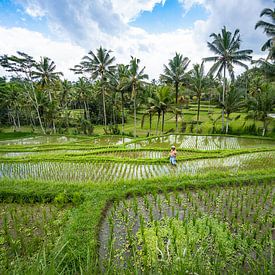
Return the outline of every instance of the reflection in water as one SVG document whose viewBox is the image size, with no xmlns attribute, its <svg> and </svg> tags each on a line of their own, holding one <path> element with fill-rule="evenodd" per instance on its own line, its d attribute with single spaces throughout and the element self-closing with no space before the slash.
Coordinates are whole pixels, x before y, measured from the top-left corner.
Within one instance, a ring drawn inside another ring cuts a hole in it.
<svg viewBox="0 0 275 275">
<path fill-rule="evenodd" d="M 47 143 L 61 143 L 74 142 L 78 140 L 77 138 L 70 138 L 63 136 L 41 136 L 39 137 L 33 137 L 20 139 L 12 140 L 8 140 L 0 141 L 0 145 L 35 145 Z"/>
<path fill-rule="evenodd" d="M 136 143 L 137 148 L 144 147 L 153 147 L 170 148 L 171 145 L 175 145 L 177 148 L 190 149 L 208 150 L 229 149 L 255 148 L 270 146 L 275 146 L 275 141 L 271 140 L 258 139 L 238 138 L 234 137 L 214 136 L 199 136 L 177 135 L 170 135 L 168 136 L 158 137 L 142 141 Z M 134 143 L 126 145 L 127 148 L 134 148 Z"/>
</svg>

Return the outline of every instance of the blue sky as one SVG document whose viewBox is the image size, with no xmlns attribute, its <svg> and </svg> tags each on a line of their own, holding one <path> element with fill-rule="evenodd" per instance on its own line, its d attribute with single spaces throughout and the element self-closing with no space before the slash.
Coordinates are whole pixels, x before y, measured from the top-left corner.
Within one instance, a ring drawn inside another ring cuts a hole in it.
<svg viewBox="0 0 275 275">
<path fill-rule="evenodd" d="M 156 4 L 152 11 L 144 11 L 139 14 L 130 24 L 130 25 L 142 28 L 151 33 L 157 33 L 168 32 L 173 31 L 180 28 L 193 28 L 195 20 L 203 20 L 207 19 L 208 13 L 202 5 L 196 4 L 188 11 L 184 9 L 180 3 L 176 0 L 169 0 L 162 4 Z"/>
<path fill-rule="evenodd" d="M 24 6 L 18 2 L 10 0 L 0 0 L 0 26 L 11 27 L 23 27 L 30 30 L 37 31 L 44 33 L 44 34 L 49 33 L 47 22 L 47 18 L 45 17 L 33 17 L 26 13 L 24 9 Z"/>
<path fill-rule="evenodd" d="M 191 64 L 199 63 L 203 57 L 212 55 L 207 46 L 207 41 L 210 41 L 209 34 L 219 32 L 224 25 L 232 31 L 239 27 L 242 41 L 241 49 L 253 49 L 255 58 L 267 56 L 260 49 L 266 38 L 262 31 L 254 29 L 256 22 L 260 19 L 259 15 L 263 8 L 274 7 L 274 0 L 156 0 L 0 0 L 0 54 L 13 54 L 18 50 L 23 51 L 38 59 L 42 56 L 48 56 L 56 62 L 58 70 L 62 70 L 67 78 L 74 78 L 69 69 L 79 62 L 86 53 L 101 46 L 112 50 L 118 63 L 128 63 L 131 55 L 141 59 L 142 65 L 146 65 L 146 70 L 151 78 L 157 78 L 163 69 L 163 65 L 178 51 L 191 59 Z"/>
</svg>

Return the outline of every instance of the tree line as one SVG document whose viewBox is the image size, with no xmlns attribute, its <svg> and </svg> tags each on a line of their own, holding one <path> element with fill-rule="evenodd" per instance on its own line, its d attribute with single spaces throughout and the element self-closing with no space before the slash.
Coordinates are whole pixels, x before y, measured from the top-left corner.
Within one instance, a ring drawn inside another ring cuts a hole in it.
<svg viewBox="0 0 275 275">
<path fill-rule="evenodd" d="M 179 132 L 179 117 L 183 123 L 183 106 L 188 105 L 189 95 L 195 96 L 197 104 L 196 130 L 200 122 L 200 107 L 202 98 L 214 100 L 221 109 L 222 133 L 228 133 L 231 114 L 245 107 L 248 117 L 262 122 L 262 135 L 266 134 L 268 124 L 270 120 L 268 114 L 272 111 L 274 103 L 275 59 L 275 9 L 264 9 L 259 16 L 268 18 L 272 22 L 260 20 L 256 23 L 255 28 L 262 28 L 268 37 L 261 50 L 268 52 L 266 59 L 252 61 L 252 49 L 241 49 L 240 33 L 238 29 L 232 32 L 223 27 L 220 33 L 214 33 L 210 35 L 211 41 L 206 43 L 214 56 L 204 58 L 200 64 L 195 64 L 191 67 L 191 60 L 183 55 L 178 53 L 164 65 L 163 71 L 158 80 L 148 81 L 149 77 L 139 59 L 132 56 L 128 64 L 117 64 L 111 50 L 107 50 L 101 46 L 95 51 L 91 51 L 76 65 L 71 70 L 80 77 L 74 82 L 62 79 L 63 73 L 57 71 L 54 61 L 47 57 L 42 57 L 38 62 L 31 56 L 23 52 L 19 52 L 15 55 L 1 55 L 0 64 L 11 75 L 9 79 L 4 77 L 0 78 L 0 124 L 5 125 L 13 125 L 15 130 L 19 129 L 22 125 L 39 126 L 44 134 L 67 131 L 71 127 L 75 127 L 77 131 L 86 134 L 92 134 L 94 125 L 102 124 L 106 133 L 119 133 L 118 124 L 122 127 L 121 134 L 125 133 L 124 125 L 129 117 L 133 117 L 134 125 L 134 136 L 136 136 L 137 122 L 137 111 L 142 109 L 142 125 L 146 116 L 149 117 L 150 135 L 152 131 L 152 117 L 157 116 L 156 135 L 159 131 L 164 132 L 165 113 L 170 112 L 175 116 L 175 130 Z M 242 66 L 246 71 L 236 78 L 234 73 L 234 66 Z M 206 62 L 211 62 L 211 69 L 206 74 L 205 67 Z M 254 62 L 254 67 L 250 70 L 245 62 Z"/>
</svg>

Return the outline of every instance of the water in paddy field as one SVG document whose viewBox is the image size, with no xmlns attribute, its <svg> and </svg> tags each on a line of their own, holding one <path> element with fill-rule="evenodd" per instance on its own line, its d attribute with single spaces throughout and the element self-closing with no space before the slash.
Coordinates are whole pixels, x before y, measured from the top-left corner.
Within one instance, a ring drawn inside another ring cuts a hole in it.
<svg viewBox="0 0 275 275">
<path fill-rule="evenodd" d="M 31 156 L 35 155 L 35 156 L 39 155 L 43 155 L 42 156 L 46 154 L 48 155 L 52 155 L 56 154 L 58 155 L 64 153 L 62 154 L 71 153 L 80 153 L 87 152 L 87 150 L 48 150 L 46 151 L 37 151 L 31 152 L 33 151 L 17 152 L 0 152 L 0 157 L 10 158 L 23 157 L 27 156 Z"/>
<path fill-rule="evenodd" d="M 8 140 L 0 141 L 0 145 L 31 145 L 48 144 L 50 143 L 59 144 L 78 141 L 78 139 L 76 138 L 71 138 L 63 136 L 39 136 L 40 137 L 21 138 L 23 139 Z"/>
<path fill-rule="evenodd" d="M 118 145 L 123 145 L 123 144 L 131 142 L 133 139 L 126 137 L 113 136 L 110 136 L 106 137 L 100 137 L 88 139 L 80 143 L 81 144 L 86 144 L 98 146 Z"/>
<path fill-rule="evenodd" d="M 166 164 L 144 164 L 111 162 L 101 163 L 84 163 L 62 162 L 42 162 L 34 163 L 30 162 L 0 163 L 0 178 L 21 179 L 31 179 L 51 181 L 82 182 L 92 181 L 95 182 L 115 182 L 121 180 L 130 180 L 135 179 L 140 180 L 163 176 L 190 175 L 208 173 L 212 171 L 227 171 L 231 172 L 246 171 L 265 168 L 274 168 L 275 158 L 275 152 L 265 152 L 245 154 L 227 157 L 223 158 L 205 159 L 178 162 L 176 167 L 171 165 L 168 160 Z"/>
<path fill-rule="evenodd" d="M 136 197 L 128 198 L 119 202 L 114 202 L 106 212 L 106 215 L 102 221 L 99 233 L 99 258 L 102 269 L 111 266 L 123 270 L 128 268 L 131 269 L 135 264 L 139 262 L 139 257 L 132 257 L 138 254 L 145 242 L 138 242 L 137 234 L 143 226 L 147 231 L 147 242 L 151 236 L 153 240 L 159 237 L 151 249 L 156 245 L 161 248 L 161 242 L 166 243 L 168 238 L 162 233 L 168 232 L 169 226 L 171 230 L 174 225 L 168 223 L 163 232 L 161 229 L 161 221 L 173 218 L 181 221 L 181 228 L 184 228 L 184 223 L 192 222 L 200 217 L 214 217 L 218 220 L 223 232 L 225 229 L 224 225 L 228 226 L 226 247 L 230 247 L 230 235 L 235 239 L 236 235 L 245 232 L 245 234 L 242 239 L 253 237 L 253 239 L 259 243 L 267 236 L 267 242 L 261 245 L 260 252 L 267 259 L 270 257 L 269 234 L 272 224 L 272 214 L 273 204 L 272 200 L 275 190 L 275 183 L 271 184 L 261 184 L 238 186 L 226 186 L 202 189 L 179 191 L 161 194 L 156 193 L 144 195 L 143 197 Z M 170 242 L 170 246 L 165 246 L 167 250 L 162 250 L 162 254 L 169 250 L 171 257 L 182 257 L 182 253 L 172 253 L 177 250 L 170 249 L 183 239 L 187 233 L 183 234 L 176 234 L 178 229 L 177 227 L 173 233 L 174 238 L 178 238 L 177 242 Z M 247 249 L 248 254 L 254 259 L 255 247 L 249 246 L 244 245 L 241 249 Z M 135 249 L 135 253 L 131 253 L 130 248 Z M 248 270 L 252 271 L 255 266 L 251 266 Z M 198 229 L 194 234 L 198 233 L 200 230 L 198 225 Z M 236 253 L 236 257 L 240 257 L 240 253 Z M 207 232 L 207 228 L 201 232 Z M 159 231 L 154 231 L 158 227 Z M 247 240 L 243 240 L 245 245 Z M 196 243 L 199 247 L 200 242 Z M 256 260 L 262 260 L 261 257 Z M 202 251 L 208 247 L 204 247 Z M 143 254 L 139 254 L 141 258 Z M 154 226 L 158 223 L 159 226 Z"/>
<path fill-rule="evenodd" d="M 175 145 L 177 148 L 188 149 L 208 150 L 231 149 L 257 148 L 262 147 L 275 147 L 275 141 L 271 140 L 259 139 L 241 138 L 235 137 L 213 136 L 201 136 L 179 135 L 170 135 L 168 136 L 158 137 L 142 141 L 135 143 L 127 144 L 126 147 L 131 149 L 145 147 L 170 148 L 171 145 Z"/>
</svg>

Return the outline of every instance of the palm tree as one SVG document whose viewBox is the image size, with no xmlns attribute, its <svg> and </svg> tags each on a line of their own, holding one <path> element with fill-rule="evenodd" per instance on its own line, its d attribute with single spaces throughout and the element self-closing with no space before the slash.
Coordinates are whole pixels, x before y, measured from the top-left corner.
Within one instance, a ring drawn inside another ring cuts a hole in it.
<svg viewBox="0 0 275 275">
<path fill-rule="evenodd" d="M 145 83 L 144 80 L 147 79 L 148 79 L 148 75 L 144 73 L 145 67 L 144 67 L 140 70 L 139 71 L 139 66 L 140 60 L 136 58 L 132 57 L 131 57 L 128 74 L 128 83 L 125 87 L 129 85 L 131 87 L 132 97 L 134 105 L 134 137 L 136 137 L 136 100 L 138 89 Z"/>
<path fill-rule="evenodd" d="M 248 66 L 242 62 L 245 61 L 251 61 L 252 57 L 250 54 L 252 53 L 252 50 L 240 50 L 240 37 L 238 28 L 235 30 L 233 36 L 230 31 L 227 31 L 225 25 L 221 33 L 217 34 L 213 33 L 209 36 L 214 39 L 211 43 L 207 42 L 209 49 L 214 52 L 216 56 L 204 58 L 204 61 L 210 61 L 215 62 L 210 69 L 209 73 L 210 75 L 215 73 L 219 76 L 223 75 L 223 83 L 222 106 L 223 104 L 222 113 L 222 131 L 224 131 L 224 106 L 226 90 L 226 69 L 233 80 L 234 78 L 234 65 L 238 65 L 248 70 Z"/>
<path fill-rule="evenodd" d="M 264 136 L 267 130 L 268 125 L 270 121 L 270 117 L 267 115 L 272 112 L 274 103 L 275 101 L 275 88 L 269 83 L 264 83 L 254 97 L 249 97 L 248 102 L 248 108 L 250 112 L 247 118 L 252 118 L 257 119 L 263 122 L 263 127 L 262 136 Z"/>
<path fill-rule="evenodd" d="M 172 101 L 171 92 L 171 88 L 168 86 L 161 86 L 157 88 L 154 98 L 149 98 L 149 101 L 151 104 L 150 112 L 152 113 L 156 112 L 158 115 L 157 125 L 156 130 L 156 134 L 158 134 L 158 130 L 159 126 L 160 116 L 162 116 L 162 123 L 161 128 L 162 134 L 164 131 L 165 113 L 170 109 Z"/>
<path fill-rule="evenodd" d="M 122 135 L 124 132 L 125 115 L 124 112 L 124 99 L 125 93 L 129 91 L 130 87 L 128 84 L 129 69 L 129 65 L 119 64 L 118 63 L 115 74 L 114 73 L 110 80 L 110 85 L 112 89 L 116 92 L 120 93 L 121 99 L 121 115 L 122 131 Z"/>
<path fill-rule="evenodd" d="M 204 63 L 203 61 L 200 65 L 198 64 L 193 65 L 193 70 L 191 70 L 190 75 L 190 77 L 188 83 L 189 88 L 195 92 L 198 99 L 197 119 L 197 133 L 198 131 L 198 127 L 200 111 L 201 96 L 203 92 L 207 91 L 206 90 L 209 86 L 209 80 L 207 76 L 205 76 L 204 71 Z"/>
<path fill-rule="evenodd" d="M 42 90 L 47 91 L 49 96 L 50 105 L 53 105 L 53 103 L 51 91 L 52 91 L 51 86 L 52 86 L 54 82 L 58 80 L 60 76 L 64 76 L 62 72 L 55 72 L 56 66 L 54 62 L 50 58 L 46 57 L 41 57 L 40 62 L 39 61 L 36 65 L 35 63 L 35 69 L 32 73 L 33 77 L 33 79 L 38 80 L 42 88 Z M 51 114 L 52 118 L 52 124 L 54 133 L 56 132 L 55 127 L 55 123 L 53 113 Z"/>
<path fill-rule="evenodd" d="M 267 59 L 271 59 L 274 60 L 275 58 L 275 9 L 272 9 L 266 8 L 261 12 L 260 17 L 265 16 L 272 20 L 270 21 L 272 22 L 268 22 L 261 20 L 256 23 L 255 28 L 256 29 L 259 27 L 264 29 L 264 34 L 265 32 L 267 36 L 270 37 L 264 44 L 261 49 L 262 51 L 269 50 L 269 54 L 267 58 Z"/>
<path fill-rule="evenodd" d="M 188 57 L 184 57 L 180 54 L 176 53 L 177 54 L 173 57 L 174 58 L 169 60 L 168 65 L 168 66 L 164 65 L 164 74 L 161 74 L 160 79 L 165 82 L 165 83 L 174 85 L 175 89 L 175 97 L 176 108 L 178 103 L 178 99 L 179 85 L 183 83 L 185 79 L 186 70 L 190 62 L 189 58 Z M 178 115 L 176 112 L 176 131 L 178 131 Z"/>
<path fill-rule="evenodd" d="M 0 56 L 0 64 L 6 71 L 10 72 L 15 73 L 18 78 L 21 78 L 23 75 L 22 85 L 23 83 L 24 90 L 30 102 L 36 111 L 40 126 L 44 135 L 46 132 L 43 124 L 40 110 L 40 106 L 38 98 L 38 92 L 35 86 L 33 75 L 33 71 L 35 70 L 37 62 L 32 57 L 27 54 L 23 52 L 17 51 L 18 56 L 13 55 L 11 56 L 3 55 L 5 56 Z"/>
<path fill-rule="evenodd" d="M 40 84 L 44 87 L 51 84 L 55 81 L 59 79 L 60 76 L 64 76 L 62 72 L 55 72 L 56 66 L 54 62 L 50 58 L 46 57 L 41 57 L 40 62 L 38 62 L 35 66 L 36 70 L 33 71 L 33 77 L 34 79 L 38 79 Z"/>
<path fill-rule="evenodd" d="M 229 90 L 226 97 L 224 104 L 225 111 L 226 117 L 226 134 L 228 133 L 230 117 L 230 114 L 237 111 L 243 106 L 244 106 L 244 100 L 243 102 L 244 96 L 245 95 L 238 90 L 232 85 Z M 238 115 L 237 117 L 239 117 Z"/>
<path fill-rule="evenodd" d="M 95 53 L 92 51 L 89 52 L 87 56 L 84 56 L 80 65 L 76 65 L 73 70 L 76 73 L 91 73 L 91 78 L 94 79 L 100 79 L 101 83 L 102 104 L 103 106 L 104 125 L 106 130 L 107 124 L 106 108 L 105 101 L 105 88 L 106 80 L 109 76 L 113 74 L 114 71 L 116 66 L 112 65 L 115 61 L 115 57 L 111 57 L 111 50 L 107 50 L 101 47 L 95 51 L 97 52 Z"/>
</svg>

